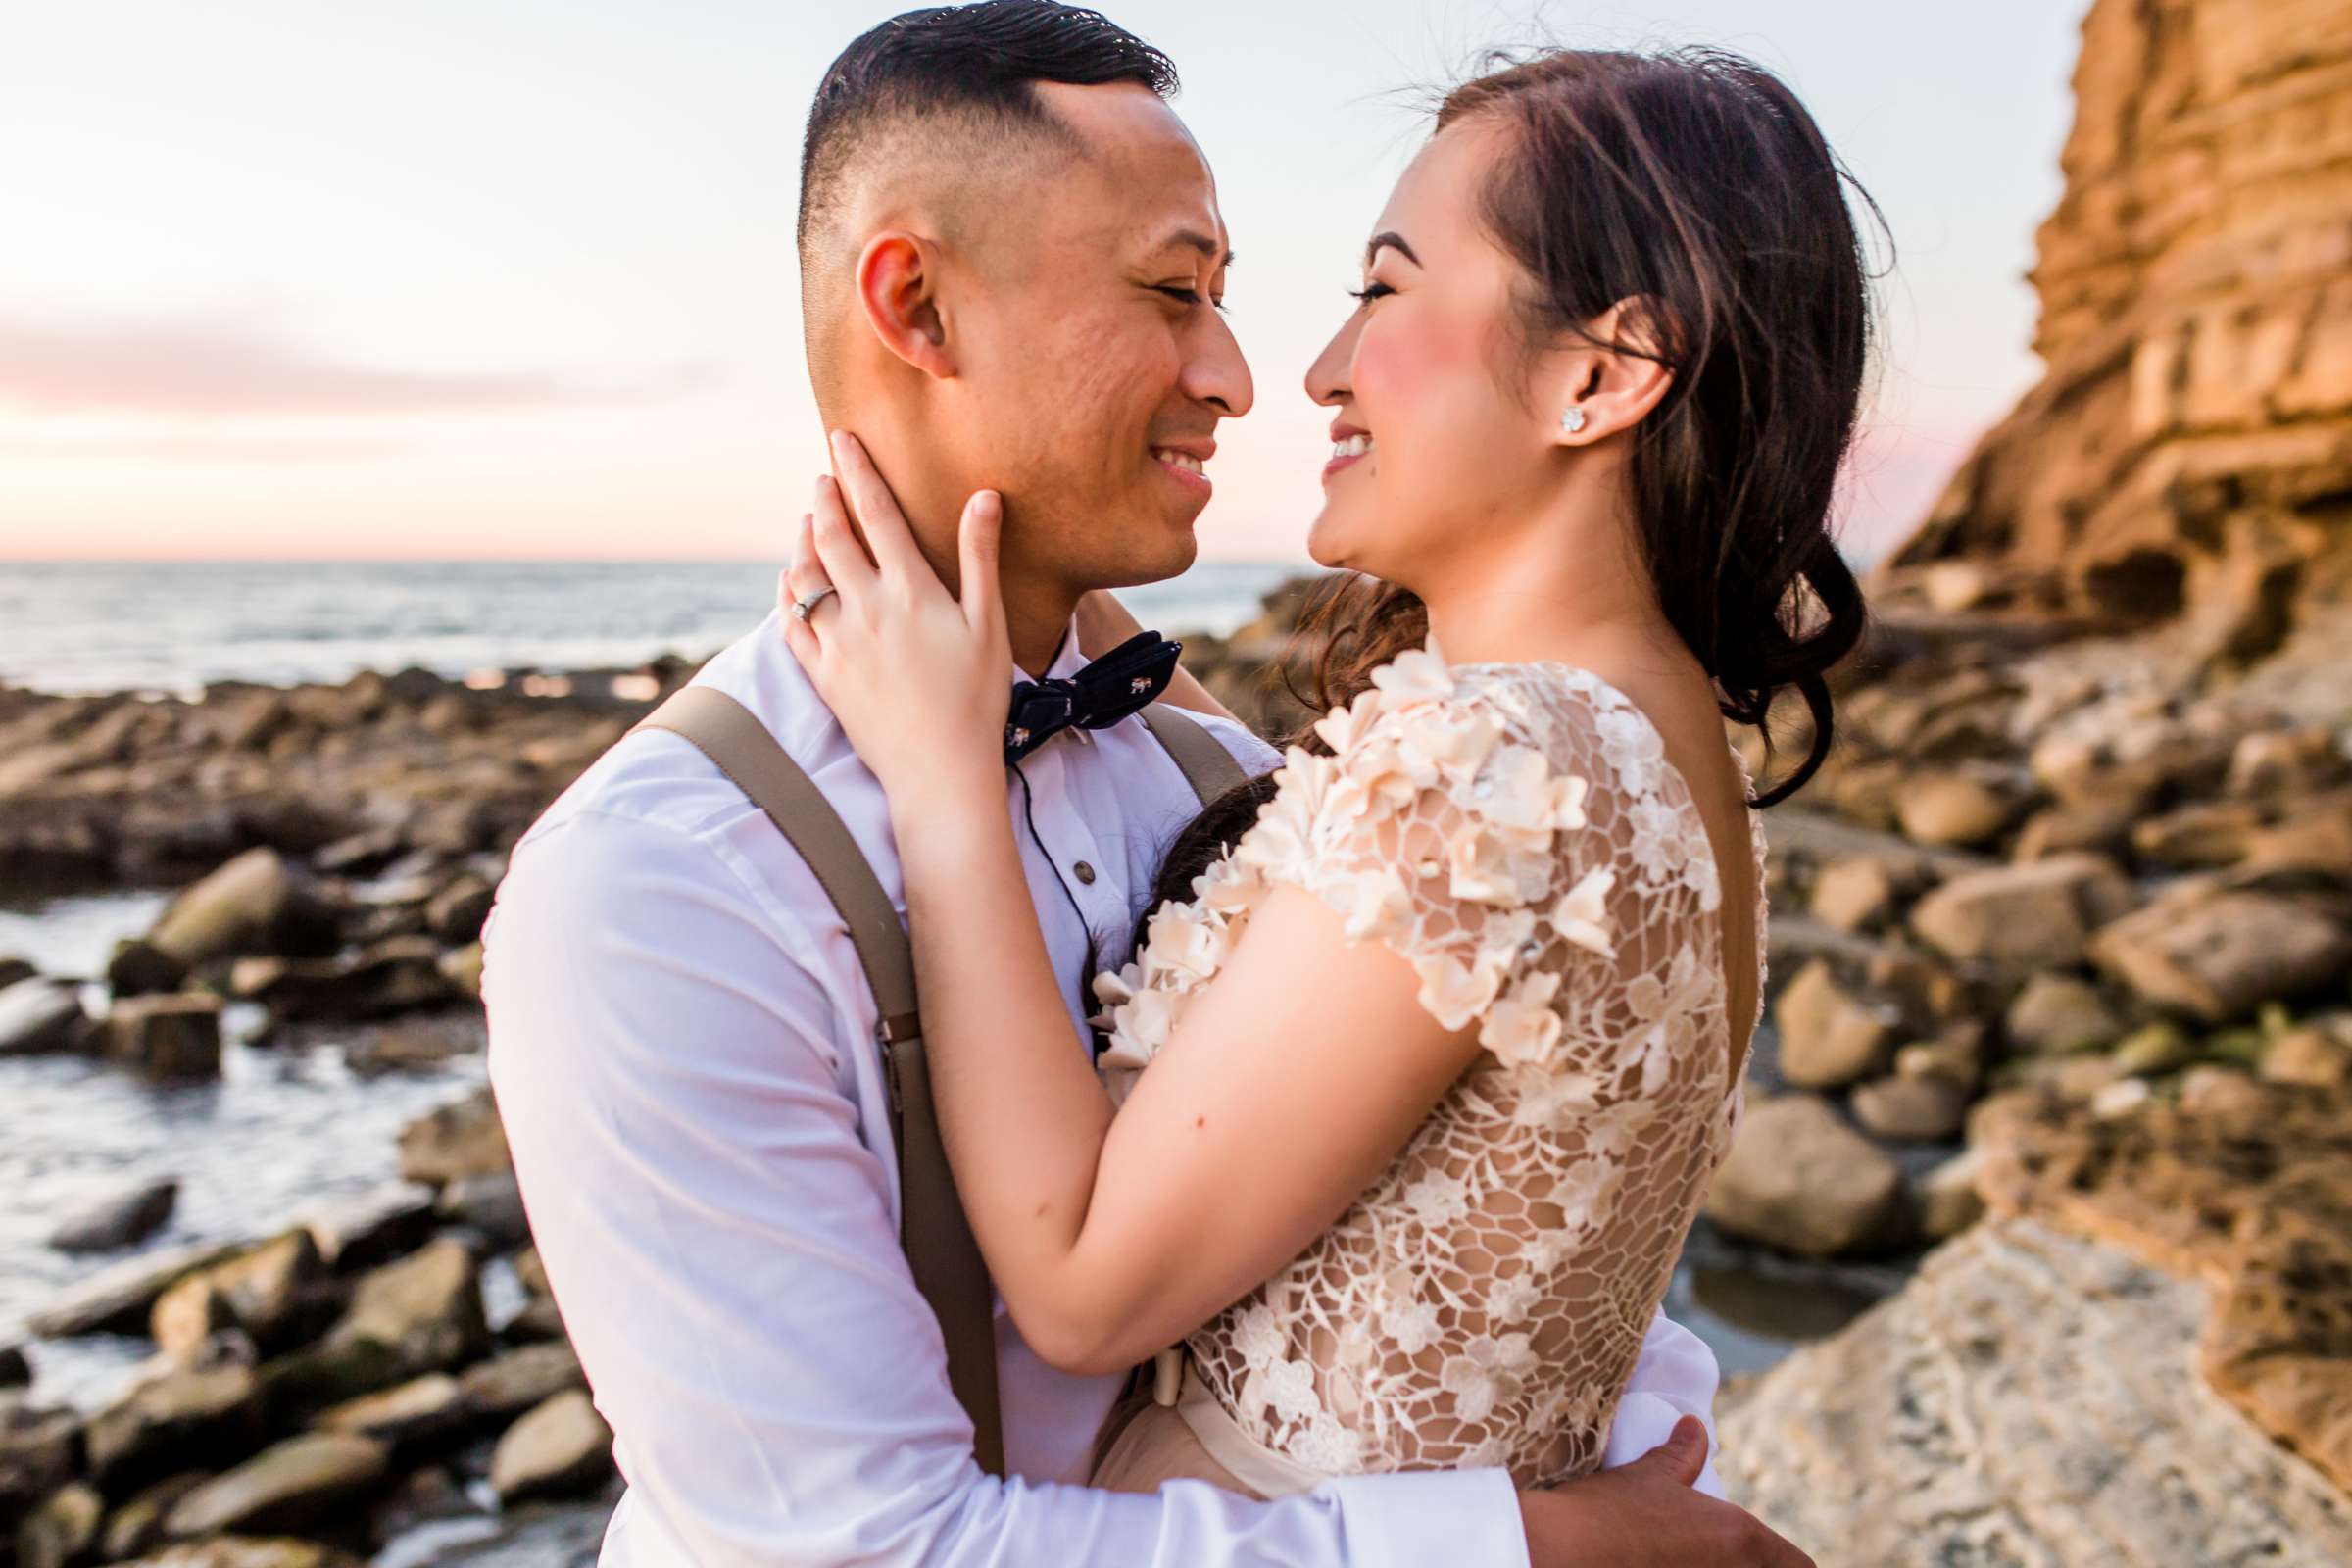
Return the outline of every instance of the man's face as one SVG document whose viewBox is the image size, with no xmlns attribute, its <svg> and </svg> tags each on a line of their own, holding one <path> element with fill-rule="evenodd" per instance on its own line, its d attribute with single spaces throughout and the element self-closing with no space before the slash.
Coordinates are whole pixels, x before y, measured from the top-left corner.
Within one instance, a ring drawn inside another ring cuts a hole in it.
<svg viewBox="0 0 2352 1568">
<path fill-rule="evenodd" d="M 1047 83 L 1037 89 L 1088 147 L 975 219 L 958 262 L 968 274 L 942 302 L 957 365 L 950 408 L 959 466 L 1000 489 L 1006 503 L 1005 570 L 1079 591 L 1164 579 L 1185 570 L 1196 553 L 1193 525 L 1212 493 L 1207 467 L 1219 420 L 1248 412 L 1253 392 L 1248 368 L 1219 310 L 1229 247 L 1212 176 L 1200 151 L 1166 104 L 1139 85 L 1077 87 Z"/>
</svg>

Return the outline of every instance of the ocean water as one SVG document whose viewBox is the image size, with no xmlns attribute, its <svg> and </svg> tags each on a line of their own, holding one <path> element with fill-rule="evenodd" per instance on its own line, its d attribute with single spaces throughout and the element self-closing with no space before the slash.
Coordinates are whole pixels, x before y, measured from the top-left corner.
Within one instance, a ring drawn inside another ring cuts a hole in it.
<svg viewBox="0 0 2352 1568">
<path fill-rule="evenodd" d="M 562 670 L 633 666 L 667 652 L 697 662 L 743 633 L 772 608 L 775 563 L 0 563 L 0 682 L 57 692 L 151 691 L 189 694 L 211 681 L 339 682 L 362 670 L 419 666 L 455 678 L 482 668 Z M 1145 624 L 1168 632 L 1227 632 L 1255 615 L 1260 597 L 1304 564 L 1205 562 L 1173 581 L 1123 591 L 1122 597 Z"/>
</svg>

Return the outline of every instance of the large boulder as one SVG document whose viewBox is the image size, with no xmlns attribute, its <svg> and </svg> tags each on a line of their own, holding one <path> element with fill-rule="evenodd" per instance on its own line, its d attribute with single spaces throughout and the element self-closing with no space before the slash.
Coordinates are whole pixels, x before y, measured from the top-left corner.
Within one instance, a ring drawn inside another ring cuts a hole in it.
<svg viewBox="0 0 2352 1568">
<path fill-rule="evenodd" d="M 2010 1045 L 2029 1052 L 2066 1053 L 2108 1046 L 2125 1032 L 2127 1026 L 2095 984 L 2072 975 L 2046 973 L 2033 976 L 2018 991 L 2008 1006 L 2003 1025 Z"/>
<path fill-rule="evenodd" d="M 2294 999 L 2324 985 L 2340 984 L 2352 959 L 2352 934 L 2330 915 L 2286 899 L 2249 892 L 2166 900 L 2100 929 L 2088 952 L 2101 969 L 2151 1004 L 2188 1014 L 2207 1023 L 2220 1023 L 2247 1013 L 2262 1001 Z"/>
<path fill-rule="evenodd" d="M 368 1269 L 415 1250 L 429 1239 L 434 1229 L 434 1191 L 420 1184 L 403 1181 L 384 1184 L 350 1198 L 331 1200 L 303 1216 L 322 1263 L 345 1274 Z"/>
<path fill-rule="evenodd" d="M 1900 1240 L 1908 1217 L 1902 1172 L 1889 1155 L 1845 1123 L 1826 1102 L 1810 1095 L 1789 1095 L 1748 1103 L 1732 1152 L 1724 1160 L 1705 1202 L 1705 1214 L 1724 1231 L 1800 1255 L 1825 1257 L 1865 1250 Z"/>
<path fill-rule="evenodd" d="M 2022 970 L 2068 966 L 2080 960 L 2091 933 L 2132 907 L 2136 896 L 2129 878 L 2111 861 L 2094 855 L 2075 853 L 1965 874 L 1951 879 L 1922 898 L 1909 913 L 1912 932 L 1950 957 Z"/>
<path fill-rule="evenodd" d="M 470 1412 L 489 1418 L 504 1419 L 518 1415 L 566 1390 L 585 1387 L 585 1377 L 575 1353 L 566 1342 L 554 1341 L 514 1349 L 466 1369 L 460 1382 L 464 1399 Z"/>
<path fill-rule="evenodd" d="M 1931 1255 L 1907 1288 L 1831 1339 L 1802 1348 L 1726 1402 L 1719 1463 L 1732 1497 L 1830 1568 L 1936 1563 L 2091 1568 L 2123 1563 L 2327 1565 L 2352 1561 L 2352 1507 L 2312 1469 L 2275 1446 L 2185 1370 L 2206 1308 L 2203 1288 L 2031 1219 L 1983 1222 Z"/>
</svg>

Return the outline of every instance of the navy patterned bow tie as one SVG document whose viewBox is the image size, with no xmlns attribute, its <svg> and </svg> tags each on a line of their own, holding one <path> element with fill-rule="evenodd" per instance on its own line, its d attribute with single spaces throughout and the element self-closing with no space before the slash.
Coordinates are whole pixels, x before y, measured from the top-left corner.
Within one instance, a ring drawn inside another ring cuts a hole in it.
<svg viewBox="0 0 2352 1568">
<path fill-rule="evenodd" d="M 1016 762 L 1066 727 L 1102 729 L 1139 711 L 1164 692 L 1176 669 L 1183 645 L 1146 630 L 1079 669 L 1073 676 L 1017 682 L 1013 687 L 1004 739 L 1004 758 L 1008 764 Z"/>
</svg>

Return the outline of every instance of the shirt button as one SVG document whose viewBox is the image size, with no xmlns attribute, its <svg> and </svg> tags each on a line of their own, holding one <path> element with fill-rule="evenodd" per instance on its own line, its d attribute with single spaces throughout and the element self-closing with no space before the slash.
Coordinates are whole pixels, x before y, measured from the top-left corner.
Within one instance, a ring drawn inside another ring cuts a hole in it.
<svg viewBox="0 0 2352 1568">
<path fill-rule="evenodd" d="M 1088 862 L 1081 860 L 1074 863 L 1073 872 L 1082 884 L 1092 885 L 1096 880 L 1097 874 L 1094 867 Z"/>
</svg>

